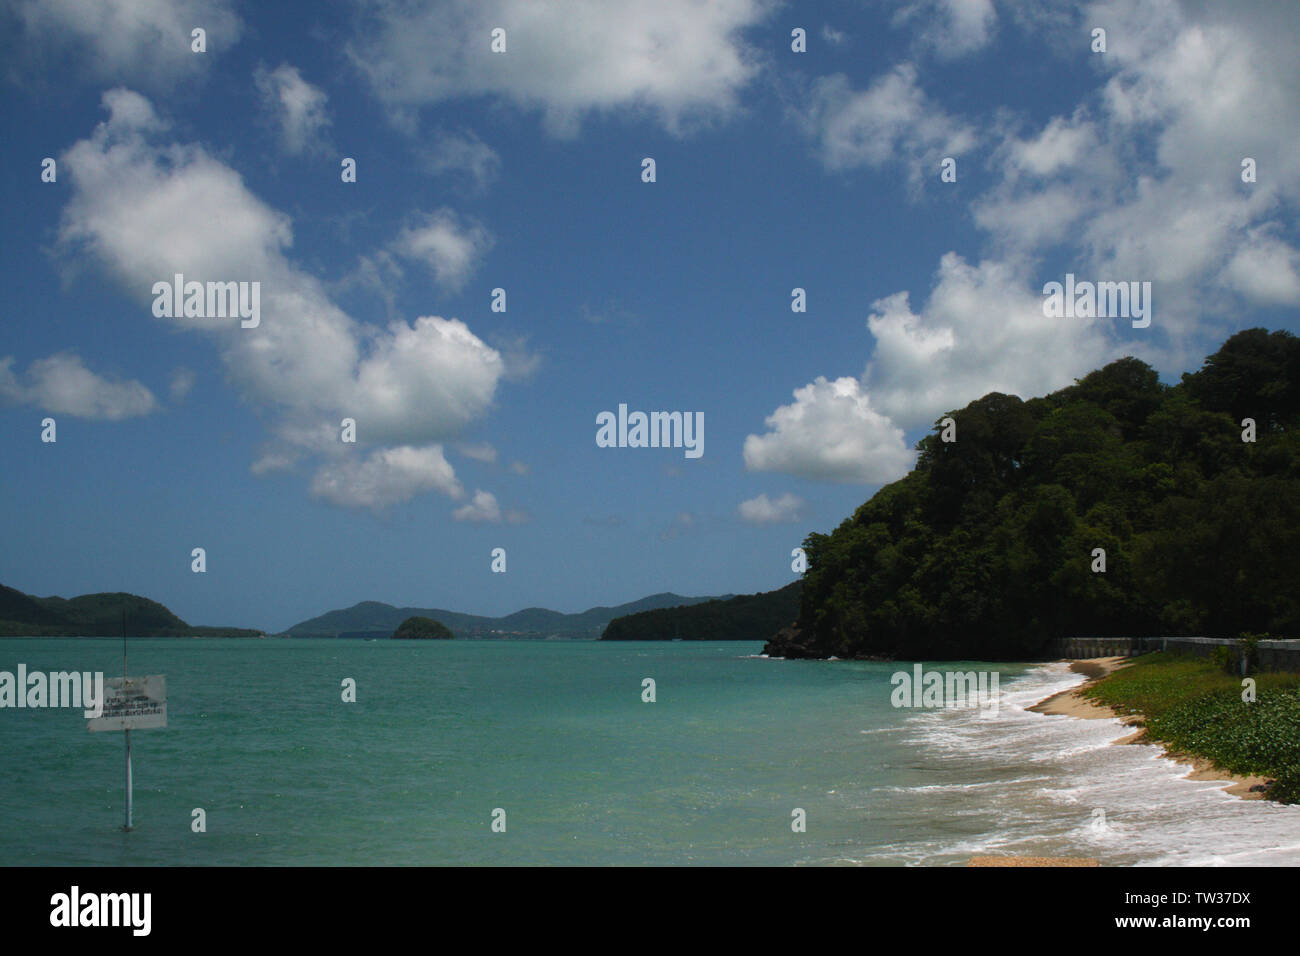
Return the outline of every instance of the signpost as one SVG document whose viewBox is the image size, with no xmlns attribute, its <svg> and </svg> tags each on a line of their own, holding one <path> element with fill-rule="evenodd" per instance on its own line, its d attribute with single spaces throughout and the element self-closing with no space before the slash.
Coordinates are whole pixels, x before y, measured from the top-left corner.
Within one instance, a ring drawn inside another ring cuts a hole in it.
<svg viewBox="0 0 1300 956">
<path fill-rule="evenodd" d="M 124 831 L 133 830 L 133 789 L 130 733 L 132 729 L 166 728 L 166 696 L 165 675 L 130 677 L 126 675 L 125 610 L 123 616 L 123 678 L 108 678 L 105 684 L 103 708 L 100 716 L 87 720 L 87 729 L 92 732 L 124 730 L 126 747 L 125 756 L 125 786 L 126 802 Z"/>
<path fill-rule="evenodd" d="M 126 742 L 125 771 L 126 812 L 125 831 L 133 830 L 132 807 L 133 792 L 130 733 L 132 729 L 166 728 L 166 703 L 165 674 L 140 677 L 109 678 L 105 683 L 105 697 L 102 716 L 86 721 L 89 732 L 124 730 Z"/>
</svg>

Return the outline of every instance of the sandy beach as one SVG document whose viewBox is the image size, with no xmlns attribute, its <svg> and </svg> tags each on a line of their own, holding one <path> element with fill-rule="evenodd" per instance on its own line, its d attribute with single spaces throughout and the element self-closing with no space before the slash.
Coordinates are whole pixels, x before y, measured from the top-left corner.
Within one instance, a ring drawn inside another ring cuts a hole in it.
<svg viewBox="0 0 1300 956">
<path fill-rule="evenodd" d="M 1114 741 L 1117 745 L 1152 744 L 1146 737 L 1140 716 L 1121 716 L 1108 706 L 1097 703 L 1083 696 L 1082 692 L 1107 675 L 1131 664 L 1132 658 L 1111 657 L 1068 661 L 1070 669 L 1085 676 L 1087 680 L 1078 686 L 1051 696 L 1027 709 L 1033 712 L 1051 716 L 1063 716 L 1084 719 L 1114 718 L 1137 730 Z M 1245 776 L 1228 773 L 1205 758 L 1191 756 L 1166 749 L 1165 755 L 1177 763 L 1191 765 L 1188 779 L 1222 781 L 1227 784 L 1226 791 L 1243 799 L 1262 799 L 1262 793 L 1250 791 L 1251 786 L 1264 784 L 1268 778 L 1261 776 Z"/>
</svg>

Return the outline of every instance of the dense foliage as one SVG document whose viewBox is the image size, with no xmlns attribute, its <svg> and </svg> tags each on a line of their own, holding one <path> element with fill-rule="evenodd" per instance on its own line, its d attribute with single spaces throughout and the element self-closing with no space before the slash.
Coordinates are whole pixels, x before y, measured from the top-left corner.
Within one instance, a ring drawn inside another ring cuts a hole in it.
<svg viewBox="0 0 1300 956">
<path fill-rule="evenodd" d="M 1147 735 L 1176 751 L 1207 758 L 1229 773 L 1268 776 L 1276 781 L 1267 793 L 1269 798 L 1289 803 L 1300 803 L 1300 753 L 1296 752 L 1300 735 L 1300 675 L 1292 673 L 1257 673 L 1256 700 L 1243 702 L 1240 676 L 1226 674 L 1213 659 L 1159 653 L 1139 657 L 1131 667 L 1118 671 L 1085 692 L 1088 696 L 1111 706 L 1119 713 L 1142 715 Z"/>
<path fill-rule="evenodd" d="M 441 623 L 428 617 L 412 616 L 403 621 L 391 636 L 395 639 L 453 639 L 453 632 Z"/>
<path fill-rule="evenodd" d="M 801 583 L 797 581 L 778 590 L 709 601 L 695 605 L 645 611 L 613 619 L 605 630 L 601 640 L 670 640 L 676 638 L 684 640 L 762 640 L 779 628 L 793 622 L 799 613 Z"/>
<path fill-rule="evenodd" d="M 1289 333 L 1254 329 L 1238 333 L 1177 385 L 1163 385 L 1151 367 L 1129 356 L 1053 394 L 1028 401 L 994 392 L 949 415 L 956 423 L 956 441 L 942 442 L 940 425 L 919 443 L 918 464 L 908 476 L 883 488 L 830 534 L 811 533 L 804 542 L 808 559 L 797 631 L 769 642 L 774 655 L 791 643 L 816 656 L 1015 659 L 1033 656 L 1051 638 L 1066 636 L 1234 635 L 1244 630 L 1300 637 L 1300 340 Z M 1105 573 L 1092 571 L 1094 548 L 1105 549 Z M 1256 422 L 1256 442 L 1242 441 L 1245 417 Z"/>
</svg>

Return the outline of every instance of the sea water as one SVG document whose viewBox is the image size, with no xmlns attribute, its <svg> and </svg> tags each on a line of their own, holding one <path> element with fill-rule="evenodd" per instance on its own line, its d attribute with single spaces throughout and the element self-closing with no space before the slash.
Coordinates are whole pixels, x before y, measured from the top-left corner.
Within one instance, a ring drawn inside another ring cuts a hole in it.
<svg viewBox="0 0 1300 956">
<path fill-rule="evenodd" d="M 167 676 L 168 727 L 132 733 L 136 830 L 123 833 L 123 734 L 89 733 L 79 710 L 0 710 L 0 865 L 455 865 L 762 864 L 961 865 L 977 853 L 1096 857 L 1106 864 L 1300 864 L 1300 808 L 1232 798 L 1212 782 L 1193 782 L 1155 747 L 1111 745 L 1128 732 L 1115 720 L 1080 720 L 1029 713 L 1025 707 L 1082 679 L 1060 664 L 926 665 L 930 668 L 998 671 L 1001 697 L 995 716 L 974 708 L 894 708 L 891 677 L 911 664 L 765 660 L 757 643 L 253 640 L 130 639 L 129 672 Z M 121 672 L 121 642 L 104 639 L 0 639 L 0 670 Z M 344 702 L 347 679 L 355 681 L 355 702 Z M 654 681 L 654 702 L 644 701 L 646 677 Z"/>
</svg>

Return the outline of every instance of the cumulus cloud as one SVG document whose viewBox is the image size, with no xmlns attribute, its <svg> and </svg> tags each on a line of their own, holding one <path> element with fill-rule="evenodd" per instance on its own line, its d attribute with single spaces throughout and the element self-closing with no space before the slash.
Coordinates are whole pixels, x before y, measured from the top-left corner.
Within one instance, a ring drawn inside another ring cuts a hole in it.
<svg viewBox="0 0 1300 956">
<path fill-rule="evenodd" d="M 377 511 L 405 501 L 427 491 L 437 491 L 454 498 L 462 497 L 463 491 L 439 445 L 423 447 L 402 446 L 379 449 L 362 459 L 331 462 L 321 467 L 312 479 L 311 494 L 337 505 L 369 508 Z"/>
<path fill-rule="evenodd" d="M 420 263 L 429 269 L 438 283 L 452 290 L 461 288 L 493 244 L 490 234 L 481 224 L 463 219 L 450 209 L 442 208 L 422 217 L 417 225 L 405 228 L 390 247 L 399 256 Z"/>
<path fill-rule="evenodd" d="M 158 408 L 158 403 L 151 391 L 138 381 L 119 381 L 100 376 L 88 369 L 79 356 L 71 353 L 59 353 L 31 363 L 24 377 L 13 372 L 14 357 L 0 358 L 0 397 L 11 403 L 34 406 L 42 411 L 91 419 L 118 420 L 150 414 Z"/>
<path fill-rule="evenodd" d="M 863 386 L 877 408 L 892 421 L 909 428 L 929 426 L 940 412 L 961 407 L 993 390 L 1028 397 L 1058 388 L 1117 355 L 1113 329 L 1116 319 L 1045 319 L 1041 290 L 1026 286 L 1019 269 L 1008 263 L 990 260 L 973 266 L 951 251 L 942 257 L 933 288 L 923 308 L 914 312 L 904 291 L 874 302 L 868 324 L 876 345 L 863 377 Z"/>
<path fill-rule="evenodd" d="M 333 302 L 319 279 L 296 266 L 287 254 L 294 241 L 290 220 L 251 194 L 238 174 L 197 145 L 159 141 L 165 126 L 140 94 L 118 89 L 104 95 L 110 118 L 65 153 L 72 188 L 60 227 L 60 244 L 67 253 L 94 258 L 141 303 L 141 317 L 148 317 L 152 285 L 182 272 L 187 281 L 259 281 L 262 319 L 257 328 L 241 328 L 238 319 L 182 318 L 159 320 L 208 337 L 217 348 L 230 380 L 250 403 L 270 411 L 273 446 L 258 460 L 258 470 L 275 470 L 301 454 L 322 456 L 338 445 L 341 418 L 356 418 L 359 444 L 393 446 L 373 454 L 362 463 L 330 462 L 312 485 L 324 500 L 349 504 L 346 483 L 356 482 L 358 501 L 392 502 L 402 495 L 456 488 L 438 445 L 487 411 L 505 367 L 499 352 L 479 340 L 460 319 L 427 316 L 381 328 L 356 321 Z"/>
<path fill-rule="evenodd" d="M 414 439 L 432 440 L 454 434 L 479 417 L 490 406 L 496 387 L 505 370 L 501 354 L 485 345 L 458 318 L 418 317 L 413 324 L 395 323 L 375 338 L 370 354 L 358 363 L 350 407 L 354 407 L 358 423 L 365 422 L 369 440 L 383 442 Z"/>
<path fill-rule="evenodd" d="M 303 79 L 298 69 L 288 64 L 282 64 L 271 72 L 260 66 L 255 72 L 254 82 L 260 96 L 262 108 L 279 129 L 282 147 L 288 154 L 299 154 L 311 149 L 325 148 L 324 130 L 331 124 L 326 108 L 328 97 L 323 91 Z"/>
<path fill-rule="evenodd" d="M 1225 268 L 1225 280 L 1243 296 L 1256 304 L 1267 306 L 1300 305 L 1300 255 L 1295 248 L 1263 229 L 1251 230 L 1246 240 L 1237 250 Z"/>
<path fill-rule="evenodd" d="M 243 26 L 230 0 L 3 0 L 3 7 L 18 21 L 25 56 L 38 53 L 63 56 L 73 74 L 83 73 L 95 81 L 109 83 L 127 82 L 160 92 L 205 70 L 212 56 L 226 50 L 238 40 Z M 191 50 L 191 31 L 198 26 L 206 30 L 207 53 L 199 54 Z"/>
<path fill-rule="evenodd" d="M 906 62 L 876 78 L 866 90 L 855 90 L 843 73 L 820 78 L 813 87 L 810 106 L 802 121 L 807 132 L 815 139 L 823 165 L 835 171 L 864 166 L 880 168 L 891 162 L 904 162 L 914 183 L 924 170 L 937 169 L 939 159 L 948 156 L 957 157 L 975 147 L 977 138 L 972 127 L 944 111 L 925 94 L 918 84 L 916 66 Z"/>
<path fill-rule="evenodd" d="M 757 54 L 740 35 L 764 20 L 775 6 L 767 0 L 717 0 L 704 4 L 689 0 L 664 0 L 648 5 L 635 0 L 553 0 L 542 5 L 531 0 L 453 0 L 433 5 L 401 0 L 367 0 L 363 35 L 348 48 L 352 59 L 399 122 L 410 124 L 421 108 L 456 98 L 490 96 L 526 110 L 539 110 L 552 134 L 575 135 L 585 113 L 638 106 L 652 110 L 671 131 L 692 118 L 723 115 L 737 106 L 738 93 L 757 74 Z M 507 53 L 490 52 L 491 31 L 499 27 L 506 31 Z"/>
<path fill-rule="evenodd" d="M 743 521 L 757 525 L 793 522 L 799 520 L 805 505 L 804 499 L 787 492 L 774 500 L 764 493 L 754 498 L 741 502 L 737 509 Z"/>
<path fill-rule="evenodd" d="M 814 479 L 853 483 L 882 483 L 901 477 L 912 465 L 915 455 L 904 443 L 902 429 L 892 424 L 886 416 L 873 409 L 858 380 L 847 376 L 831 382 L 820 376 L 814 382 L 794 391 L 794 403 L 781 406 L 766 418 L 767 434 L 746 436 L 743 448 L 744 465 L 752 471 L 775 471 Z"/>
<path fill-rule="evenodd" d="M 933 289 L 921 308 L 913 311 L 908 291 L 897 293 L 874 302 L 867 323 L 876 345 L 861 378 L 818 379 L 795 392 L 795 403 L 779 407 L 767 420 L 768 433 L 746 437 L 743 457 L 748 468 L 839 482 L 884 483 L 901 477 L 914 465 L 915 453 L 904 443 L 904 429 L 929 427 L 938 416 L 995 390 L 1028 398 L 1070 384 L 1072 380 L 1122 353 L 1110 319 L 1045 319 L 1041 292 L 1027 285 L 1021 269 L 999 260 L 970 265 L 954 252 L 943 256 Z"/>
<path fill-rule="evenodd" d="M 1033 257 L 1049 246 L 1061 246 L 1076 272 L 1112 279 L 1147 279 L 1156 283 L 1161 335 L 1213 337 L 1242 299 L 1259 304 L 1294 302 L 1296 248 L 1285 234 L 1300 196 L 1300 156 L 1293 147 L 1300 120 L 1300 107 L 1290 92 L 1300 81 L 1294 50 L 1300 39 L 1300 23 L 1268 4 L 1244 4 L 1231 11 L 1150 0 L 1142 5 L 1094 3 L 1083 14 L 1084 21 L 1108 25 L 1108 53 L 1095 59 L 1103 85 L 1068 115 L 1053 116 L 1035 132 L 1009 134 L 992 158 L 1004 177 L 973 209 L 976 224 L 990 233 L 1006 256 Z M 1247 154 L 1272 173 L 1247 186 L 1240 181 L 1240 160 Z M 1225 153 L 1224 143 L 1240 144 Z"/>
<path fill-rule="evenodd" d="M 476 490 L 470 501 L 465 505 L 452 511 L 452 515 L 455 520 L 465 522 L 498 524 L 504 522 L 514 524 L 524 523 L 528 518 L 523 512 L 512 510 L 502 510 L 493 494 L 480 490 Z"/>
</svg>

